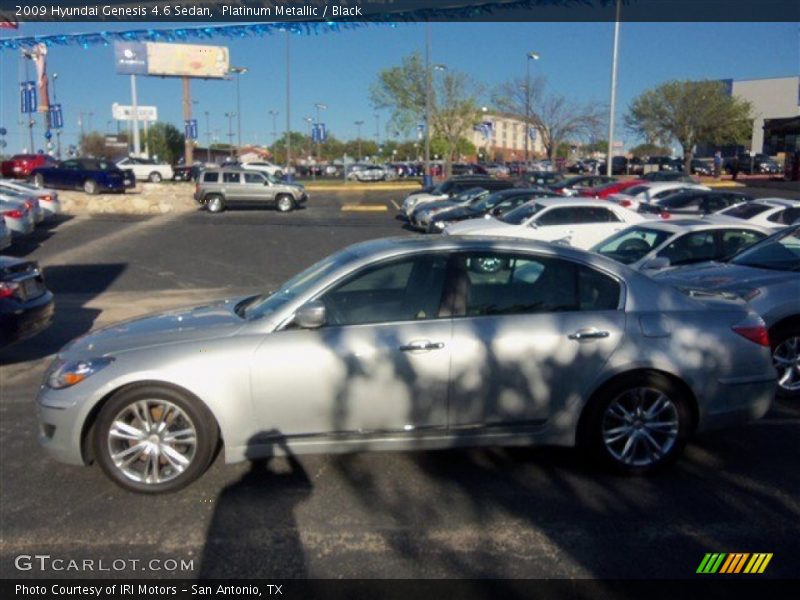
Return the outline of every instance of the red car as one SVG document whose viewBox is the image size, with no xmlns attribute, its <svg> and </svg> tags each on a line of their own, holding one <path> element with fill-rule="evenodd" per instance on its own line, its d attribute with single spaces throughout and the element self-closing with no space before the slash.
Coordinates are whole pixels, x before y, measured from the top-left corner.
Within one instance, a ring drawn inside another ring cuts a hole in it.
<svg viewBox="0 0 800 600">
<path fill-rule="evenodd" d="M 631 179 L 633 180 L 616 181 L 602 186 L 590 188 L 585 188 L 579 191 L 579 196 L 584 197 L 605 199 L 612 195 L 634 186 L 648 182 L 638 179 Z"/>
<path fill-rule="evenodd" d="M 56 165 L 57 161 L 48 155 L 44 154 L 17 154 L 7 161 L 3 161 L 0 167 L 3 177 L 10 178 L 27 179 L 33 169 L 41 167 L 51 167 Z"/>
</svg>

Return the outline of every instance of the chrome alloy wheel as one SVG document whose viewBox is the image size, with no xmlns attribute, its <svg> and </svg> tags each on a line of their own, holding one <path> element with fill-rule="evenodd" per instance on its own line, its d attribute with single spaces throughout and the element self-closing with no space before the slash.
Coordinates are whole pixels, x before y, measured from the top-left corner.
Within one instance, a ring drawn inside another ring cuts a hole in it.
<svg viewBox="0 0 800 600">
<path fill-rule="evenodd" d="M 784 390 L 791 393 L 795 393 L 800 391 L 800 337 L 794 336 L 786 339 L 775 348 L 773 354 L 773 363 L 778 375 L 778 384 Z"/>
<path fill-rule="evenodd" d="M 628 389 L 613 400 L 604 413 L 602 421 L 602 438 L 607 450 L 615 460 L 629 466 L 642 467 L 653 465 L 669 453 L 676 441 L 679 431 L 679 414 L 675 402 L 662 392 L 656 389 L 644 387 Z"/>
<path fill-rule="evenodd" d="M 197 432 L 194 424 L 185 411 L 175 404 L 165 400 L 139 400 L 128 405 L 116 415 L 109 430 L 107 439 L 109 455 L 117 469 L 127 478 L 138 483 L 153 484 L 165 483 L 177 477 L 189 467 L 194 459 L 197 447 Z"/>
</svg>

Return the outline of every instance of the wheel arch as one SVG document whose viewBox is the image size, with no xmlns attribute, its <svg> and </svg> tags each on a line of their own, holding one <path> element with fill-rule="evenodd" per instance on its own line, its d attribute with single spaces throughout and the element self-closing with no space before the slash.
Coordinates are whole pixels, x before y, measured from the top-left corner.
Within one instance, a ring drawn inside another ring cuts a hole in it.
<svg viewBox="0 0 800 600">
<path fill-rule="evenodd" d="M 778 321 L 769 327 L 769 333 L 771 339 L 774 332 L 785 327 L 800 327 L 800 314 L 795 314 L 793 315 L 789 315 Z"/>
<path fill-rule="evenodd" d="M 81 428 L 80 439 L 81 457 L 84 464 L 88 465 L 93 463 L 95 459 L 92 441 L 96 422 L 99 415 L 103 408 L 112 397 L 118 393 L 140 387 L 146 387 L 151 386 L 167 388 L 197 402 L 205 408 L 212 417 L 217 428 L 219 442 L 214 454 L 216 457 L 224 446 L 224 429 L 221 425 L 220 417 L 209 404 L 205 402 L 194 393 L 182 386 L 159 380 L 142 380 L 123 384 L 110 391 L 94 404 L 84 420 Z"/>
</svg>

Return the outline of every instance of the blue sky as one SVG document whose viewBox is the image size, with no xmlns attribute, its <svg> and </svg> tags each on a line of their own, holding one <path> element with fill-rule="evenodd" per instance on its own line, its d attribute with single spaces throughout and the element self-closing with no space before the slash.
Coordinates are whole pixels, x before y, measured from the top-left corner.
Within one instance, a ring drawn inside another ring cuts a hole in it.
<svg viewBox="0 0 800 600">
<path fill-rule="evenodd" d="M 800 70 L 800 40 L 797 23 L 625 23 L 621 24 L 618 101 L 618 120 L 637 93 L 669 79 L 749 79 L 796 75 Z M 534 50 L 542 55 L 532 72 L 546 76 L 550 87 L 579 101 L 608 103 L 613 23 L 434 23 L 433 28 L 433 61 L 466 72 L 489 89 L 508 79 L 525 74 L 525 53 Z M 292 129 L 306 131 L 303 117 L 313 115 L 315 102 L 328 104 L 322 118 L 331 134 L 344 139 L 356 136 L 355 120 L 364 120 L 363 135 L 375 136 L 376 123 L 368 92 L 379 70 L 398 64 L 402 56 L 424 48 L 423 25 L 399 25 L 292 38 Z M 59 74 L 57 93 L 65 112 L 64 143 L 74 143 L 78 134 L 78 113 L 93 111 L 92 128 L 103 131 L 109 126 L 112 102 L 130 103 L 129 79 L 114 72 L 112 47 L 57 47 L 50 50 L 48 72 Z M 232 64 L 250 69 L 241 79 L 243 142 L 271 143 L 273 122 L 267 111 L 278 110 L 278 133 L 286 126 L 284 44 L 282 35 L 232 40 L 221 38 L 214 43 L 229 45 Z M 207 140 L 204 111 L 209 111 L 212 131 L 223 141 L 227 139 L 226 111 L 235 111 L 235 85 L 230 81 L 195 81 L 192 88 L 202 144 Z M 28 135 L 19 135 L 18 106 L 19 52 L 0 51 L 0 124 L 7 129 L 8 150 L 17 151 Z M 142 77 L 138 81 L 139 104 L 157 104 L 160 118 L 182 127 L 180 80 Z M 142 28 L 143 24 L 49 23 L 23 24 L 20 30 L 2 36 L 88 32 L 100 30 Z M 35 131 L 38 148 L 44 144 L 40 125 Z M 381 136 L 388 136 L 383 126 L 389 116 L 381 113 Z M 623 140 L 635 142 L 630 135 L 622 132 Z"/>
</svg>

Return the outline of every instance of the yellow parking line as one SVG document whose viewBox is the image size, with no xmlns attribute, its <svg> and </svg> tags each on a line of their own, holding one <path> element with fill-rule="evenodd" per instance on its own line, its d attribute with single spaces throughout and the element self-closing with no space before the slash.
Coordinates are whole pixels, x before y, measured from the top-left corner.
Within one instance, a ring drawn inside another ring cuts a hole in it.
<svg viewBox="0 0 800 600">
<path fill-rule="evenodd" d="M 393 199 L 389 201 L 391 202 L 391 203 L 396 210 L 400 210 L 400 207 Z"/>
<path fill-rule="evenodd" d="M 385 205 L 367 205 L 349 204 L 345 204 L 341 206 L 341 211 L 350 212 L 385 212 L 389 210 Z"/>
</svg>

